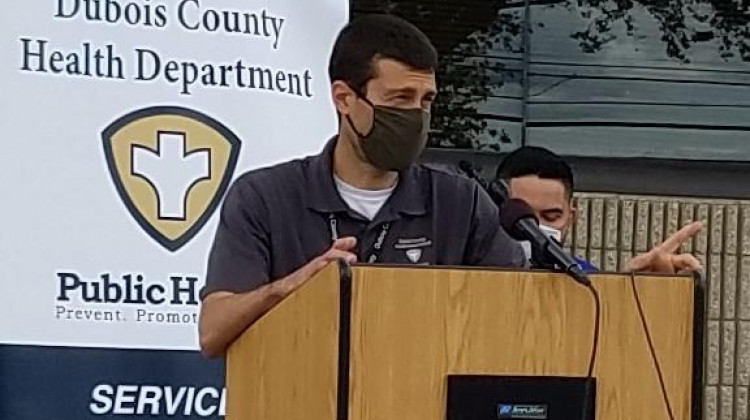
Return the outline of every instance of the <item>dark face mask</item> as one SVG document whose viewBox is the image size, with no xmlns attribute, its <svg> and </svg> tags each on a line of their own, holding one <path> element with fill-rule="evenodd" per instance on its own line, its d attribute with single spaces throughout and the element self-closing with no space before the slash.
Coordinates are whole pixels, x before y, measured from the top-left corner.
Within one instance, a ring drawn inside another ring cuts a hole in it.
<svg viewBox="0 0 750 420">
<path fill-rule="evenodd" d="M 357 136 L 362 150 L 368 162 L 378 169 L 385 171 L 399 171 L 405 169 L 415 162 L 425 148 L 430 121 L 430 112 L 421 108 L 405 109 L 387 106 L 375 105 L 365 97 L 357 95 L 373 109 L 373 125 L 367 134 L 360 133 L 354 125 L 349 115 L 345 115 L 348 123 Z"/>
</svg>

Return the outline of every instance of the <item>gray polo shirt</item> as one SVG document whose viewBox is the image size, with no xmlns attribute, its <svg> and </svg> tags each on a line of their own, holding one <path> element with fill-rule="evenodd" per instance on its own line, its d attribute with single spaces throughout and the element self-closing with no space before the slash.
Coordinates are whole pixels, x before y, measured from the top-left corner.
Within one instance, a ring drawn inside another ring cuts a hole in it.
<svg viewBox="0 0 750 420">
<path fill-rule="evenodd" d="M 321 154 L 246 173 L 236 180 L 230 188 L 224 201 L 214 242 L 209 257 L 206 284 L 201 296 L 217 291 L 246 292 L 286 276 L 329 249 L 334 238 L 356 236 L 358 261 L 374 263 L 522 267 L 526 260 L 521 247 L 500 227 L 497 208 L 477 183 L 457 174 L 423 165 L 414 165 L 400 173 L 398 185 L 372 222 L 350 209 L 340 196 L 334 184 L 332 160 L 336 139 L 332 139 Z"/>
</svg>

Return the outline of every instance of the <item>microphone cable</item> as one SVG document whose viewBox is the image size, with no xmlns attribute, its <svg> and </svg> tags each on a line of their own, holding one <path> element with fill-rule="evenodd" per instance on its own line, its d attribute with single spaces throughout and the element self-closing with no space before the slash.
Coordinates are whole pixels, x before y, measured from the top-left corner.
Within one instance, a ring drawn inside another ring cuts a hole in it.
<svg viewBox="0 0 750 420">
<path fill-rule="evenodd" d="M 598 291 L 594 287 L 593 283 L 589 283 L 586 287 L 590 292 L 594 301 L 595 314 L 594 325 L 594 333 L 587 375 L 588 378 L 592 378 L 595 365 L 597 359 L 600 333 L 601 304 Z"/>
<path fill-rule="evenodd" d="M 646 336 L 649 350 L 654 367 L 656 371 L 664 403 L 670 420 L 675 420 L 671 403 L 668 396 L 660 364 L 657 357 L 649 329 L 646 320 L 636 283 L 635 271 L 631 271 L 630 276 L 632 292 L 636 303 L 643 330 Z"/>
<path fill-rule="evenodd" d="M 594 287 L 593 282 L 588 282 L 585 286 L 591 294 L 594 301 L 595 316 L 594 323 L 594 331 L 591 350 L 586 379 L 594 379 L 593 374 L 597 358 L 600 335 L 601 302 L 598 291 Z M 587 420 L 589 417 L 588 406 L 589 408 L 589 401 L 591 397 L 590 392 L 590 387 L 586 385 L 584 399 L 584 406 L 581 412 L 581 420 Z M 594 401 L 594 406 L 596 405 L 596 401 Z"/>
</svg>

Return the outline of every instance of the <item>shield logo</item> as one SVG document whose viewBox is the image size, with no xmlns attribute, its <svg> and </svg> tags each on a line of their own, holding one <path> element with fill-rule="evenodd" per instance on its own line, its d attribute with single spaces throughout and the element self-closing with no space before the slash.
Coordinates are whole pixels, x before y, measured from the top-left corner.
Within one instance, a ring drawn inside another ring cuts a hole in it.
<svg viewBox="0 0 750 420">
<path fill-rule="evenodd" d="M 190 241 L 202 228 L 216 209 L 228 186 L 234 172 L 239 154 L 241 142 L 229 129 L 216 120 L 202 113 L 182 107 L 150 107 L 129 113 L 112 122 L 102 133 L 105 157 L 113 183 L 126 208 L 145 232 L 157 242 L 168 250 L 174 252 Z"/>
<path fill-rule="evenodd" d="M 422 255 L 422 250 L 420 249 L 410 249 L 406 251 L 407 258 L 413 263 L 417 263 L 420 259 Z"/>
</svg>

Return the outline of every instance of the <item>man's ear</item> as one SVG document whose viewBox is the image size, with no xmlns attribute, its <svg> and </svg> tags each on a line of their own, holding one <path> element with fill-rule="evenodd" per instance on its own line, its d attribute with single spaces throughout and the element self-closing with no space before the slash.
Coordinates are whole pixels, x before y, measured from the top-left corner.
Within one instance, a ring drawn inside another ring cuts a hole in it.
<svg viewBox="0 0 750 420">
<path fill-rule="evenodd" d="M 331 92 L 334 104 L 337 110 L 340 115 L 349 115 L 353 104 L 356 99 L 356 95 L 352 89 L 343 81 L 337 80 L 332 83 L 331 88 Z"/>
<path fill-rule="evenodd" d="M 569 228 L 572 228 L 575 223 L 576 223 L 578 215 L 578 210 L 576 206 L 576 202 L 575 198 L 571 198 L 569 203 L 570 209 L 570 215 Z"/>
</svg>

